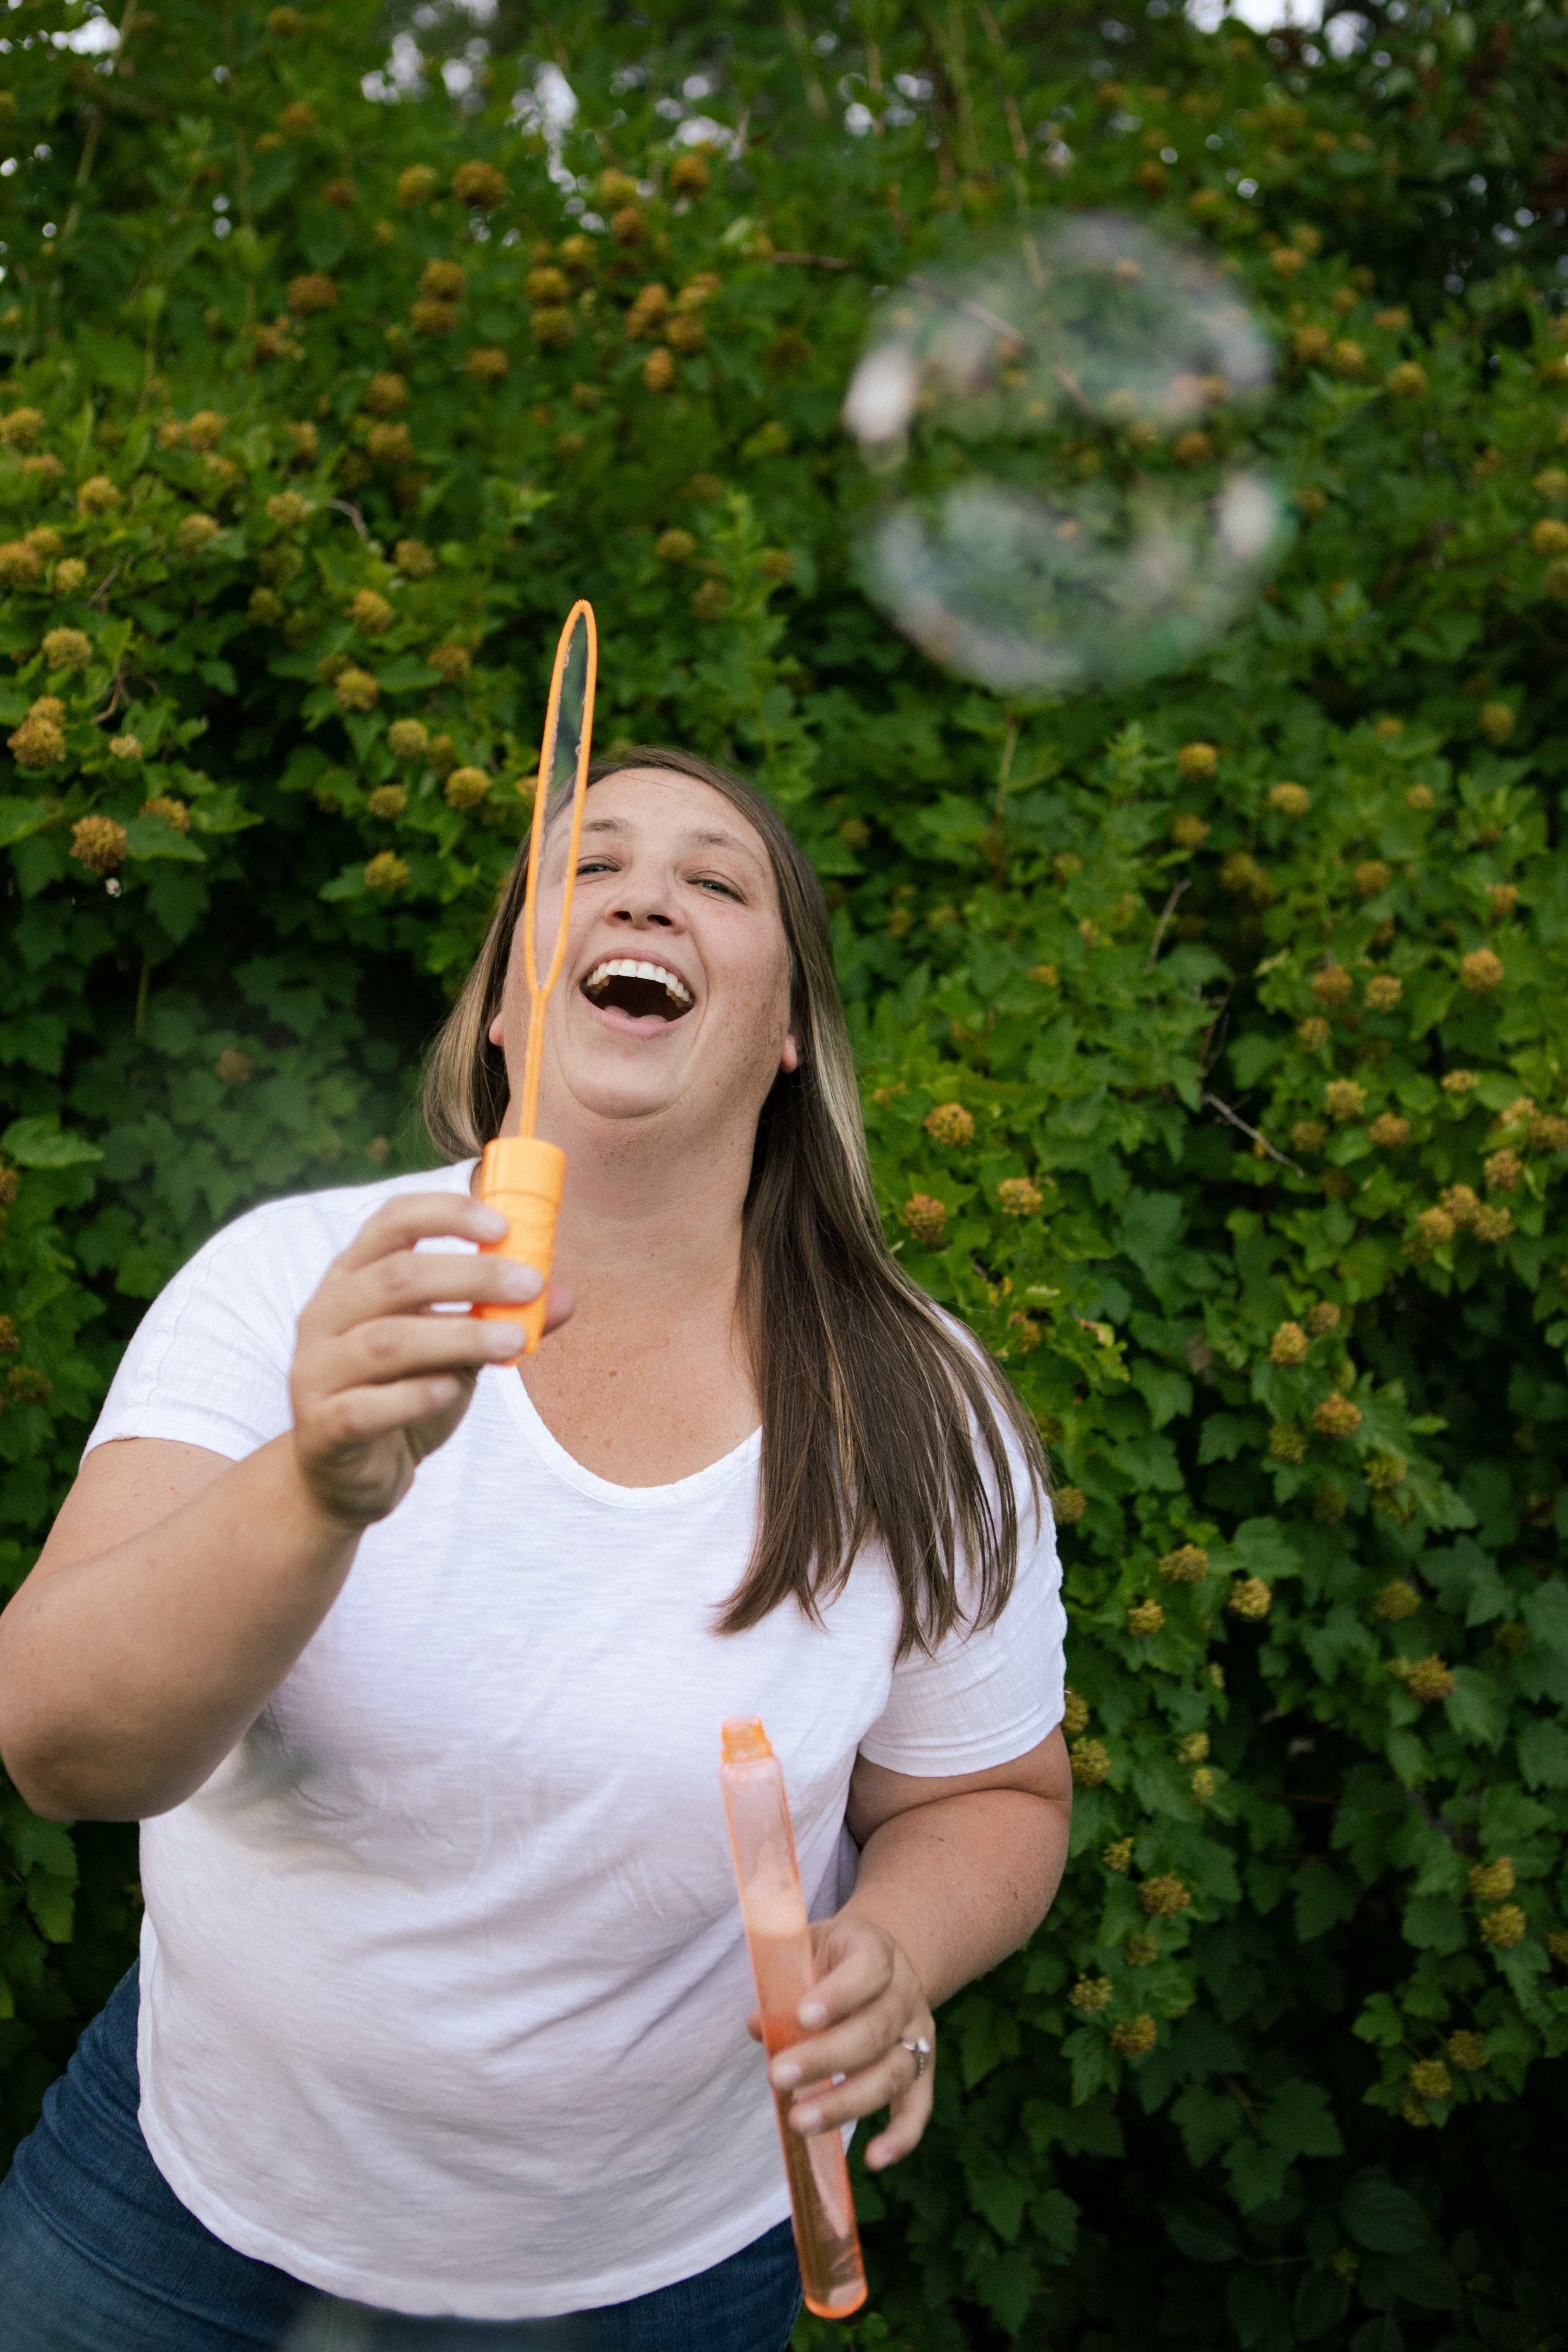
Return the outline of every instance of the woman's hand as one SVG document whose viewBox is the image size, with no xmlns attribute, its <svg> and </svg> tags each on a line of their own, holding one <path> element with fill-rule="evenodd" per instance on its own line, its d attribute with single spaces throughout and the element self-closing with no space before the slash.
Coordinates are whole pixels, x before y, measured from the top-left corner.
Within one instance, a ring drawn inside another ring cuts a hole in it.
<svg viewBox="0 0 1568 2352">
<path fill-rule="evenodd" d="M 500 1214 L 470 1197 L 432 1193 L 399 1195 L 378 1210 L 330 1267 L 300 1315 L 291 1375 L 295 1454 L 305 1485 L 325 1513 L 349 1526 L 363 1527 L 389 1515 L 406 1492 L 418 1464 L 450 1437 L 468 1407 L 479 1369 L 519 1355 L 526 1337 L 520 1324 L 435 1311 L 438 1303 L 527 1303 L 541 1292 L 539 1274 L 500 1255 L 415 1251 L 417 1240 L 452 1236 L 477 1243 L 498 1240 L 507 1228 Z M 545 1328 L 556 1328 L 573 1311 L 570 1295 L 552 1289 Z"/>
<path fill-rule="evenodd" d="M 787 2116 L 794 2128 L 809 2135 L 889 2107 L 889 2126 L 866 2147 L 866 2162 L 877 2170 L 908 2155 L 920 2141 L 931 2113 L 934 2054 L 920 2068 L 916 2055 L 901 2044 L 922 2040 L 934 2046 L 934 2019 L 912 1965 L 895 1937 L 872 1922 L 842 1915 L 811 1928 L 819 1979 L 797 2011 L 806 2036 L 773 2059 L 769 2072 L 775 2090 L 795 2094 Z M 749 2021 L 753 2037 L 761 2039 L 760 2016 Z"/>
</svg>

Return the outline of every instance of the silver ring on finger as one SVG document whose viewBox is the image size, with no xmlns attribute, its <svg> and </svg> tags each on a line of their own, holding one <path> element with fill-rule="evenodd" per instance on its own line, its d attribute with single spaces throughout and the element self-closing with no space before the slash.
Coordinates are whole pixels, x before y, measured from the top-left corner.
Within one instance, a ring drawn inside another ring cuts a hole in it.
<svg viewBox="0 0 1568 2352">
<path fill-rule="evenodd" d="M 915 2082 L 919 2082 L 923 2075 L 932 2053 L 932 2044 L 926 2037 L 921 2036 L 915 2039 L 900 2039 L 899 2046 L 910 2053 L 915 2059 Z"/>
</svg>

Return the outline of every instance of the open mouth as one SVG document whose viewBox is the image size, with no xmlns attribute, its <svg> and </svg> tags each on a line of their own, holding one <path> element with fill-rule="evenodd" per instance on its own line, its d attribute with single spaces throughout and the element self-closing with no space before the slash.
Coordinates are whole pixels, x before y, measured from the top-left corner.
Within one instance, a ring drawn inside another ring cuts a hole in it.
<svg viewBox="0 0 1568 2352">
<path fill-rule="evenodd" d="M 594 967 L 581 983 L 584 993 L 600 1009 L 617 1012 L 636 1021 L 652 1018 L 667 1023 L 678 1020 L 690 1009 L 693 1001 L 690 991 L 678 974 L 658 962 L 626 958 L 606 959 Z"/>
</svg>

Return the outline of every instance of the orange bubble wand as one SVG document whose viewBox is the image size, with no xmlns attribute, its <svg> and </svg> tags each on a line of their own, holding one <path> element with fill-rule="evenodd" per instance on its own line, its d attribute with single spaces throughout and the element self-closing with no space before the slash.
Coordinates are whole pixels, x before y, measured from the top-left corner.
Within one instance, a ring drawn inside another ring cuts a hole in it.
<svg viewBox="0 0 1568 2352">
<path fill-rule="evenodd" d="M 545 1286 L 527 1307 L 494 1303 L 477 1305 L 470 1311 L 485 1318 L 521 1321 L 526 1334 L 523 1354 L 535 1352 L 542 1336 L 557 1220 L 566 1165 L 564 1152 L 535 1136 L 547 1008 L 565 960 L 589 764 L 597 661 L 596 626 L 592 606 L 582 599 L 570 611 L 561 635 L 552 675 L 532 814 L 522 919 L 530 1007 L 518 1133 L 488 1142 L 480 1164 L 479 1196 L 510 1220 L 506 1236 L 481 1248 L 534 1267 Z M 580 628 L 584 661 L 582 713 L 575 749 L 571 827 L 561 908 L 553 950 L 542 981 L 536 956 L 536 902 L 563 689 Z"/>
</svg>

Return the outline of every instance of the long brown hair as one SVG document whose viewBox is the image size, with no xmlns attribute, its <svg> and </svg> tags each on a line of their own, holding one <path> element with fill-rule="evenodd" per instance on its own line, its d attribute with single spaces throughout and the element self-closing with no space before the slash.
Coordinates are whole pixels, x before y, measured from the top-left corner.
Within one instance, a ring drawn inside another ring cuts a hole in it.
<svg viewBox="0 0 1568 2352">
<path fill-rule="evenodd" d="M 1047 1481 L 1036 1430 L 1001 1373 L 908 1277 L 886 1244 L 875 1202 L 849 1038 L 833 963 L 827 908 L 815 871 L 774 811 L 752 787 L 727 771 L 686 751 L 640 746 L 590 768 L 590 784 L 631 769 L 669 770 L 711 787 L 748 822 L 767 847 L 791 956 L 791 1024 L 801 1053 L 798 1069 L 777 1076 L 759 1119 L 742 1230 L 742 1301 L 763 1405 L 761 1511 L 752 1558 L 721 1623 L 724 1633 L 750 1628 L 791 1597 L 812 1616 L 840 1591 L 861 1549 L 879 1538 L 901 1597 L 900 1654 L 931 1647 L 961 1622 L 988 1623 L 1000 1612 L 1014 1584 L 1019 1541 L 1018 1498 L 1006 1441 L 1023 1456 L 1026 1503 L 1038 1513 Z M 435 1145 L 455 1159 L 474 1155 L 500 1130 L 510 1092 L 503 1054 L 489 1040 L 526 886 L 526 842 L 501 892 L 484 945 L 429 1055 L 421 1102 Z"/>
</svg>

